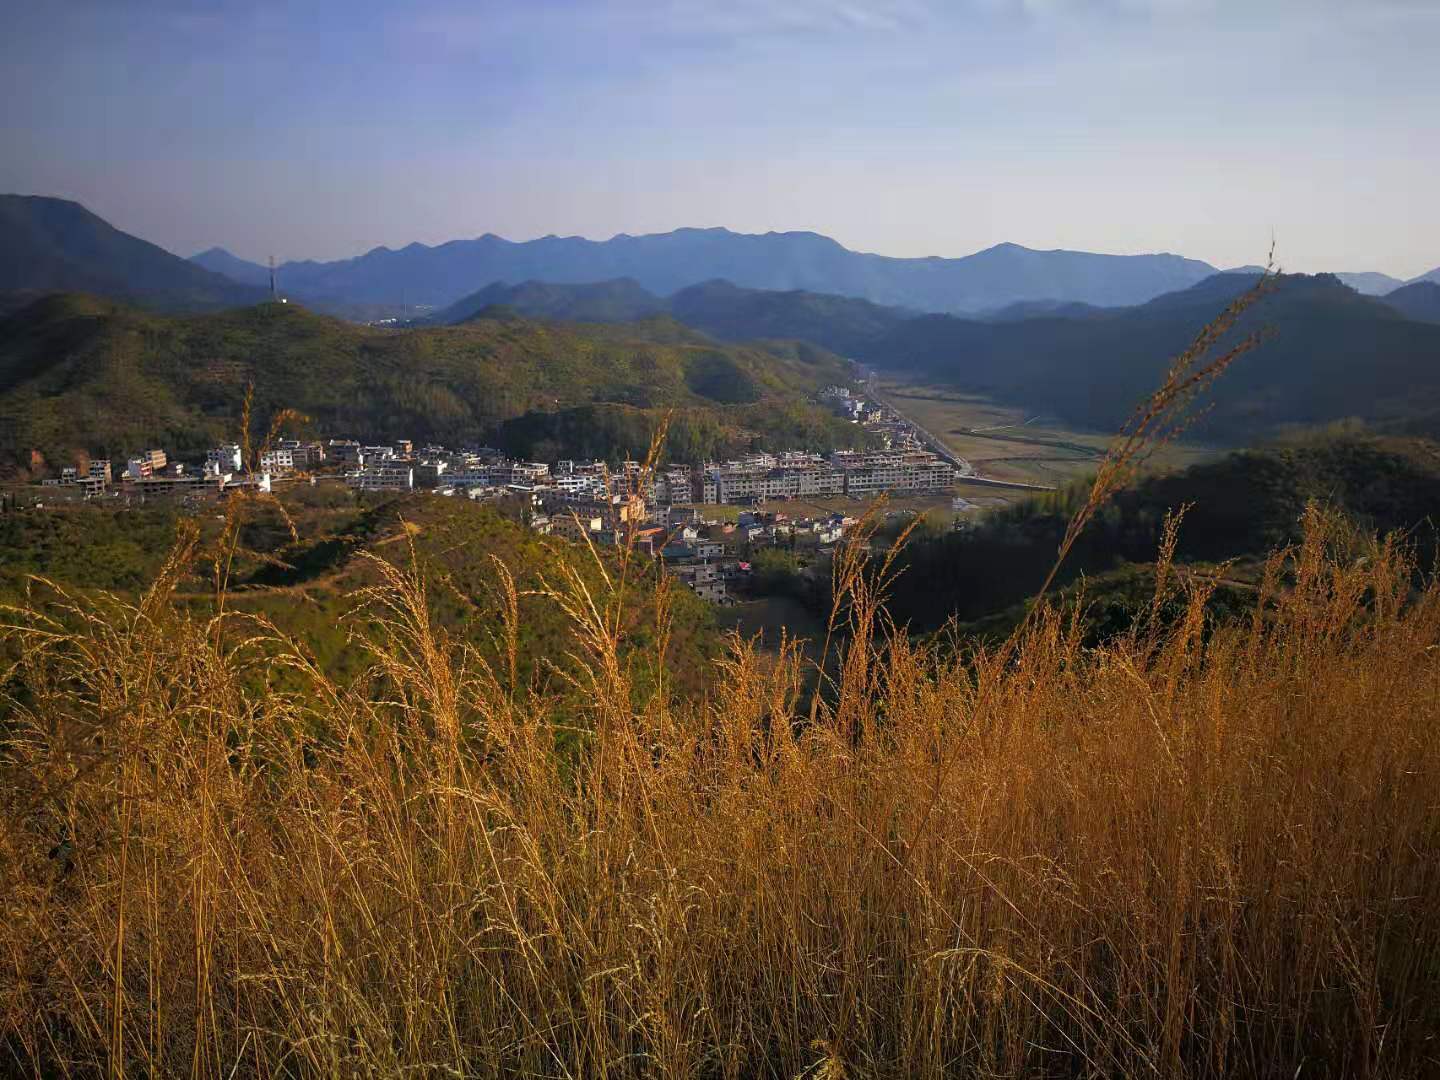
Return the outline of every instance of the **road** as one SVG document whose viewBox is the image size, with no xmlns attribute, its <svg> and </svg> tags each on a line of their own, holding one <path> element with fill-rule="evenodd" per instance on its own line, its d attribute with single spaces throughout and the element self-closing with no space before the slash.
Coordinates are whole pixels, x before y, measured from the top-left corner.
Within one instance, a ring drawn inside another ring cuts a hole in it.
<svg viewBox="0 0 1440 1080">
<path fill-rule="evenodd" d="M 953 465 L 961 475 L 956 479 L 1003 488 L 1042 491 L 1055 491 L 1052 486 L 994 479 L 980 476 L 974 472 L 974 465 L 955 454 L 943 441 L 913 419 L 880 391 L 877 382 L 873 379 L 865 383 L 865 393 L 878 401 L 906 421 L 919 435 L 924 443 L 941 458 Z"/>
</svg>

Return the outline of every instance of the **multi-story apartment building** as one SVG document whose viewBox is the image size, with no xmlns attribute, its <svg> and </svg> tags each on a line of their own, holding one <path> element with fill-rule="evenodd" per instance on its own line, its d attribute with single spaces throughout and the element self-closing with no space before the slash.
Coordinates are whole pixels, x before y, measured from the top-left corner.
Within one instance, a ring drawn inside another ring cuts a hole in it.
<svg viewBox="0 0 1440 1080">
<path fill-rule="evenodd" d="M 215 497 L 220 494 L 224 480 L 212 474 L 190 473 L 171 476 L 153 475 L 134 481 L 133 490 L 144 499 L 184 500 L 192 498 Z"/>
<path fill-rule="evenodd" d="M 950 464 L 929 451 L 918 450 L 861 452 L 841 451 L 832 455 L 831 462 L 843 473 L 845 494 L 861 498 L 887 491 L 935 491 L 953 486 L 956 471 Z"/>
<path fill-rule="evenodd" d="M 45 479 L 41 486 L 53 488 L 63 488 L 65 497 L 69 499 L 76 497 L 86 500 L 103 495 L 106 483 L 102 477 L 89 473 L 81 474 L 76 467 L 67 467 L 62 469 L 61 476 L 57 479 Z"/>
<path fill-rule="evenodd" d="M 448 473 L 445 482 L 456 487 L 503 487 L 512 485 L 535 486 L 550 481 L 550 469 L 547 463 L 502 460 L 488 463 L 471 462 Z"/>
<path fill-rule="evenodd" d="M 646 518 L 646 504 L 643 498 L 637 495 L 625 495 L 571 496 L 556 492 L 546 497 L 546 501 L 553 508 L 555 519 L 576 515 L 583 519 L 599 519 L 604 529 L 633 528 L 642 524 Z"/>
<path fill-rule="evenodd" d="M 262 472 L 267 472 L 275 475 L 288 473 L 293 471 L 295 467 L 293 453 L 291 449 L 277 447 L 262 453 L 260 457 L 260 468 Z"/>
<path fill-rule="evenodd" d="M 834 495 L 843 493 L 843 476 L 820 456 L 796 452 L 788 452 L 780 455 L 759 454 L 737 461 L 705 466 L 701 490 L 703 501 L 721 503 L 743 502 L 758 499 L 809 497 Z"/>
<path fill-rule="evenodd" d="M 685 585 L 703 599 L 716 603 L 721 603 L 728 600 L 727 588 L 718 567 L 710 563 L 695 563 L 673 566 L 670 571 Z"/>
<path fill-rule="evenodd" d="M 168 462 L 167 453 L 162 449 L 150 449 L 135 457 L 130 459 L 127 464 L 127 477 L 132 480 L 147 478 L 163 471 Z"/>
<path fill-rule="evenodd" d="M 695 473 L 686 466 L 672 466 L 659 471 L 654 483 L 654 500 L 662 505 L 670 505 L 695 502 L 696 498 L 695 485 Z"/>
<path fill-rule="evenodd" d="M 342 464 L 363 464 L 362 448 L 358 442 L 353 440 L 330 439 L 326 447 L 326 452 L 329 457 Z"/>
<path fill-rule="evenodd" d="M 411 490 L 414 485 L 414 475 L 412 467 L 407 463 L 397 463 L 383 462 L 378 464 L 366 465 L 348 475 L 347 481 L 352 488 L 363 491 L 394 490 Z"/>
<path fill-rule="evenodd" d="M 112 482 L 112 467 L 109 459 L 96 459 L 89 462 L 88 473 L 88 479 L 100 481 L 102 487 Z"/>
<path fill-rule="evenodd" d="M 242 467 L 242 450 L 238 444 L 223 444 L 206 452 L 206 469 L 213 474 L 232 473 L 240 471 Z"/>
<path fill-rule="evenodd" d="M 603 516 L 591 514 L 581 514 L 575 507 L 562 507 L 555 510 L 549 517 L 550 535 L 577 542 L 594 533 L 600 532 L 604 527 Z"/>
<path fill-rule="evenodd" d="M 287 439 L 279 442 L 279 448 L 291 453 L 292 467 L 297 470 L 312 470 L 325 462 L 326 456 L 324 446 L 317 442 L 304 442 L 300 440 Z"/>
<path fill-rule="evenodd" d="M 448 461 L 441 459 L 427 459 L 414 466 L 414 483 L 416 487 L 427 488 L 435 488 L 441 485 L 443 476 L 445 479 L 445 486 L 452 486 L 447 475 L 448 467 Z"/>
</svg>

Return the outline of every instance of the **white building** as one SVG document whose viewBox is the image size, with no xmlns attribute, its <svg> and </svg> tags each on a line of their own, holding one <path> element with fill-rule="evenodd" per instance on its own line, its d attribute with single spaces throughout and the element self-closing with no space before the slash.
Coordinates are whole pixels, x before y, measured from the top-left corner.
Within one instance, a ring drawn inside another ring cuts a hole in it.
<svg viewBox="0 0 1440 1080">
<path fill-rule="evenodd" d="M 295 467 L 293 453 L 291 449 L 277 447 L 261 454 L 260 461 L 261 470 L 274 474 L 281 474 L 293 471 Z"/>
<path fill-rule="evenodd" d="M 938 491 L 951 487 L 955 479 L 955 470 L 950 464 L 929 451 L 917 450 L 860 452 L 842 451 L 832 455 L 831 462 L 843 473 L 845 494 L 864 498 L 888 491 Z"/>
<path fill-rule="evenodd" d="M 223 444 L 215 448 L 207 451 L 206 460 L 207 471 L 213 474 L 238 472 L 242 467 L 242 454 L 241 447 L 237 444 Z"/>
<path fill-rule="evenodd" d="M 388 490 L 407 491 L 412 489 L 414 484 L 413 468 L 407 464 L 380 463 L 365 466 L 347 476 L 347 481 L 352 488 L 363 491 L 377 491 Z"/>
</svg>

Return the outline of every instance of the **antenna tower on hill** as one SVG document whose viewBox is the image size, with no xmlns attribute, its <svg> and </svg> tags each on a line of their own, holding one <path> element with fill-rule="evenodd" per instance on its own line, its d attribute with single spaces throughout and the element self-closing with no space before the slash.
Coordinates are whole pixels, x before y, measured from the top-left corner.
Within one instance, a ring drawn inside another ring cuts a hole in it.
<svg viewBox="0 0 1440 1080">
<path fill-rule="evenodd" d="M 271 296 L 272 302 L 276 302 L 278 298 L 277 294 L 275 268 L 275 262 L 272 254 L 269 258 L 269 272 Z"/>
</svg>

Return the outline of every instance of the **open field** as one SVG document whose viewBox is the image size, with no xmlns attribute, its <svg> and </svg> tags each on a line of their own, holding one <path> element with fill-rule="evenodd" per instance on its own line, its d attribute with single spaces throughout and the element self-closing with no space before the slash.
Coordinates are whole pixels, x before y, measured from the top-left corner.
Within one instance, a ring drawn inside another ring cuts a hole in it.
<svg viewBox="0 0 1440 1080">
<path fill-rule="evenodd" d="M 984 397 L 945 388 L 886 380 L 877 387 L 881 396 L 907 417 L 939 438 L 956 454 L 973 463 L 981 476 L 1005 481 L 1059 486 L 1092 472 L 1102 458 L 1111 437 L 1105 433 L 1080 431 L 1064 426 L 1053 418 L 996 403 Z M 1159 468 L 1184 467 L 1214 455 L 1210 448 L 1189 445 L 1163 448 L 1153 462 Z M 1001 501 L 1014 501 L 1025 494 L 997 489 L 980 493 Z"/>
</svg>

